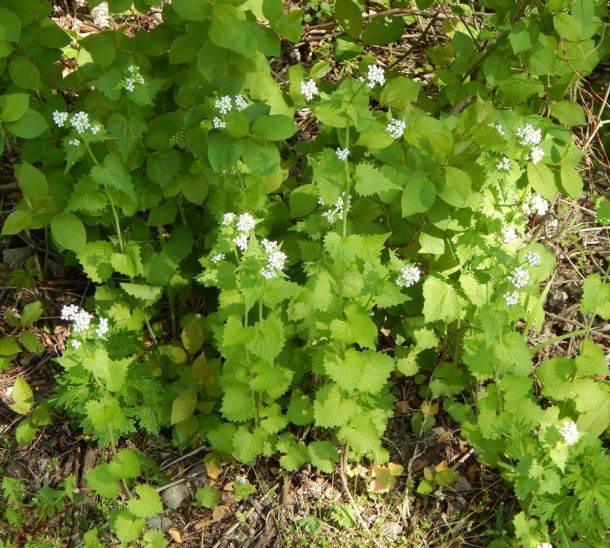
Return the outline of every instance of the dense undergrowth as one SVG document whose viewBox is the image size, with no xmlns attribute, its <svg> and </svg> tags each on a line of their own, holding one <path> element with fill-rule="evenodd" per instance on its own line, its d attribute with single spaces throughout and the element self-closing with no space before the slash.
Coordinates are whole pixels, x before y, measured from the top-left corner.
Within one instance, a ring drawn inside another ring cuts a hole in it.
<svg viewBox="0 0 610 548">
<path fill-rule="evenodd" d="M 432 1 L 369 3 L 336 0 L 331 10 L 339 28 L 332 63 L 294 64 L 278 79 L 268 61 L 302 36 L 302 10 L 285 10 L 280 0 L 175 1 L 163 7 L 162 24 L 129 38 L 120 27 L 79 38 L 49 20 L 49 4 L 35 0 L 7 0 L 0 6 L 0 134 L 5 153 L 18 158 L 14 170 L 22 197 L 4 220 L 2 234 L 39 233 L 69 267 L 81 270 L 94 287 L 82 303 L 49 305 L 37 302 L 4 319 L 9 334 L 0 341 L 1 368 L 6 368 L 23 350 L 38 352 L 40 343 L 30 328 L 45 312 L 71 323 L 71 338 L 58 362 L 62 368 L 53 397 L 38 402 L 23 378 L 12 389 L 13 411 L 25 415 L 16 432 L 18 443 L 28 443 L 58 409 L 101 446 L 112 448 L 113 457 L 87 474 L 89 487 L 108 504 L 110 528 L 121 542 L 164 546 L 163 533 L 145 529 L 146 519 L 164 511 L 154 485 L 155 464 L 121 442 L 140 430 L 152 435 L 169 429 L 179 449 L 205 444 L 220 458 L 251 464 L 257 458 L 278 458 L 282 469 L 293 472 L 307 463 L 331 473 L 342 455 L 377 463 L 376 492 L 388 491 L 401 473 L 380 441 L 393 410 L 393 383 L 411 377 L 423 404 L 410 420 L 415 433 L 431 429 L 439 404 L 460 426 L 463 437 L 512 485 L 523 510 L 513 517 L 512 538 L 495 539 L 495 546 L 602 546 L 610 520 L 610 460 L 604 449 L 610 419 L 605 352 L 590 338 L 596 317 L 610 318 L 608 268 L 586 278 L 580 309 L 588 319 L 587 328 L 569 335 L 580 337 L 578 356 L 553 357 L 534 366 L 532 357 L 550 342 L 529 346 L 527 337 L 541 329 L 555 255 L 527 237 L 559 194 L 577 198 L 584 189 L 578 167 L 584 153 L 575 143 L 572 128 L 586 123 L 582 107 L 571 99 L 580 82 L 608 53 L 606 4 L 592 0 L 532 2 L 484 1 L 475 6 L 447 3 L 442 25 L 446 40 L 426 52 L 432 77 L 426 85 L 384 65 L 372 52 L 401 38 L 407 26 L 426 19 L 415 12 L 437 8 Z M 4 478 L 5 529 L 19 530 L 22 520 L 19 482 Z M 453 482 L 458 474 L 448 469 L 422 479 L 416 491 L 425 495 Z M 219 496 L 209 485 L 198 492 L 198 504 L 213 508 Z M 313 124 L 315 138 L 305 139 L 295 119 Z M 74 495 L 67 485 L 46 495 L 56 501 Z M 129 9 L 131 0 L 108 2 L 116 13 Z M 137 0 L 134 8 L 145 13 L 154 1 Z M 75 69 L 61 71 L 65 57 L 75 57 Z M 90 531 L 85 545 L 97 546 L 97 531 Z M 388 11 L 363 16 L 364 7 Z"/>
</svg>

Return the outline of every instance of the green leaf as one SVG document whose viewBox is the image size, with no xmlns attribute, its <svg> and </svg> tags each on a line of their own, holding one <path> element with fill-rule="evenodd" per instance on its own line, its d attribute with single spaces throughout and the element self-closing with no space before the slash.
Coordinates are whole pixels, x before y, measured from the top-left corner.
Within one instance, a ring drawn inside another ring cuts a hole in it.
<svg viewBox="0 0 610 548">
<path fill-rule="evenodd" d="M 584 110 L 579 104 L 571 101 L 559 101 L 553 103 L 550 110 L 551 115 L 561 122 L 563 124 L 568 126 L 581 125 L 586 125 L 586 120 Z"/>
<path fill-rule="evenodd" d="M 317 426 L 332 428 L 346 424 L 352 418 L 362 411 L 361 407 L 357 404 L 355 400 L 344 393 L 338 385 L 330 383 L 317 390 L 316 397 L 314 403 L 314 418 Z"/>
<path fill-rule="evenodd" d="M 258 48 L 257 31 L 257 27 L 254 23 L 247 21 L 239 11 L 233 7 L 227 4 L 218 4 L 214 6 L 209 28 L 208 35 L 211 41 L 218 46 L 231 50 L 247 57 L 252 55 Z"/>
<path fill-rule="evenodd" d="M 458 294 L 454 287 L 435 276 L 431 275 L 427 276 L 423 284 L 423 290 L 424 302 L 423 313 L 427 322 L 432 322 L 439 321 L 450 322 L 461 318 L 465 312 L 464 307 L 464 301 Z"/>
<path fill-rule="evenodd" d="M 145 519 L 136 518 L 131 512 L 123 509 L 111 513 L 110 524 L 118 539 L 122 542 L 126 543 L 136 541 L 140 536 L 145 526 Z"/>
<path fill-rule="evenodd" d="M 165 537 L 164 533 L 160 530 L 153 529 L 149 529 L 144 533 L 143 540 L 145 548 L 165 548 L 168 546 L 168 542 Z M 84 548 L 89 548 L 85 546 Z"/>
<path fill-rule="evenodd" d="M 291 435 L 282 436 L 277 445 L 277 449 L 284 454 L 280 458 L 280 464 L 284 470 L 295 471 L 302 467 L 307 462 L 309 455 L 306 447 L 303 442 L 297 442 Z"/>
<path fill-rule="evenodd" d="M 591 313 L 598 314 L 604 319 L 610 319 L 610 283 L 602 282 L 600 275 L 596 273 L 588 276 L 583 283 L 583 294 L 580 303 L 580 309 L 585 314 Z"/>
<path fill-rule="evenodd" d="M 576 198 L 581 195 L 583 188 L 583 181 L 578 171 L 574 168 L 562 165 L 560 171 L 560 184 L 566 195 Z"/>
<path fill-rule="evenodd" d="M 291 370 L 268 363 L 259 362 L 251 365 L 251 371 L 255 376 L 249 383 L 251 389 L 255 391 L 268 394 L 272 399 L 276 399 L 283 395 L 288 390 L 293 374 Z"/>
<path fill-rule="evenodd" d="M 11 94 L 7 94 L 0 96 L 0 121 L 5 122 L 14 122 L 21 118 L 27 111 L 29 107 L 29 101 L 30 97 L 29 94 L 21 93 L 13 93 Z M 2 10 L 0 7 L 0 14 Z"/>
<path fill-rule="evenodd" d="M 17 413 L 24 415 L 30 412 L 34 403 L 34 395 L 32 390 L 28 383 L 22 377 L 16 377 L 13 387 L 12 396 L 15 403 L 10 405 L 11 409 Z"/>
<path fill-rule="evenodd" d="M 36 301 L 26 305 L 23 309 L 20 316 L 20 323 L 21 327 L 26 327 L 33 324 L 40 319 L 43 310 L 41 301 Z"/>
<path fill-rule="evenodd" d="M 463 391 L 467 386 L 467 376 L 465 372 L 454 364 L 445 362 L 436 367 L 434 371 L 434 377 L 430 384 L 430 388 L 434 396 L 453 396 Z"/>
<path fill-rule="evenodd" d="M 347 34 L 357 39 L 362 31 L 363 25 L 363 21 L 361 9 L 357 4 L 350 0 L 336 0 L 334 8 L 335 19 L 336 19 Z"/>
<path fill-rule="evenodd" d="M 32 220 L 32 213 L 23 209 L 17 209 L 10 213 L 6 218 L 2 228 L 2 235 L 9 235 L 16 234 L 29 227 Z"/>
<path fill-rule="evenodd" d="M 472 191 L 471 187 L 472 183 L 470 175 L 463 170 L 450 166 L 446 166 L 444 170 L 444 179 L 443 184 L 438 192 L 439 197 L 449 205 L 459 208 L 467 207 L 472 196 Z"/>
<path fill-rule="evenodd" d="M 11 42 L 19 42 L 21 30 L 21 20 L 13 11 L 0 7 L 0 40 Z"/>
<path fill-rule="evenodd" d="M 113 499 L 117 498 L 120 492 L 119 482 L 109 473 L 108 464 L 104 463 L 91 469 L 85 474 L 85 478 L 90 487 L 100 496 L 107 499 Z"/>
<path fill-rule="evenodd" d="M 133 184 L 126 168 L 120 158 L 116 154 L 110 153 L 105 156 L 103 163 L 95 166 L 91 171 L 91 176 L 93 180 L 107 189 L 112 189 L 118 191 L 119 195 L 127 199 L 119 202 L 119 206 L 127 214 L 133 214 L 133 210 L 137 201 Z"/>
<path fill-rule="evenodd" d="M 534 164 L 530 162 L 527 167 L 527 173 L 528 179 L 534 190 L 549 201 L 553 201 L 558 191 L 554 175 L 550 168 L 545 165 L 540 163 Z"/>
<path fill-rule="evenodd" d="M 17 339 L 13 336 L 9 336 L 0 338 L 0 356 L 4 356 L 11 357 L 16 355 L 20 353 L 21 349 L 17 343 Z"/>
<path fill-rule="evenodd" d="M 253 174 L 263 176 L 272 175 L 280 168 L 280 156 L 279 151 L 275 145 L 257 141 L 251 138 L 249 138 L 244 141 L 243 145 L 242 158 L 244 162 Z"/>
<path fill-rule="evenodd" d="M 604 376 L 608 375 L 608 363 L 607 363 L 604 349 L 589 339 L 585 339 L 582 344 L 580 355 L 575 358 L 577 372 L 581 375 L 586 376 Z"/>
<path fill-rule="evenodd" d="M 32 109 L 28 109 L 25 114 L 16 121 L 4 124 L 5 127 L 9 132 L 18 137 L 26 139 L 33 139 L 39 136 L 48 129 L 48 124 L 41 114 Z"/>
<path fill-rule="evenodd" d="M 98 64 L 101 68 L 105 69 L 111 66 L 115 58 L 116 52 L 115 46 L 112 40 L 103 33 L 93 33 L 79 40 L 79 44 L 89 52 L 94 62 Z"/>
<path fill-rule="evenodd" d="M 415 81 L 403 76 L 399 76 L 391 80 L 383 89 L 380 96 L 380 103 L 389 107 L 402 110 L 408 108 L 412 102 L 416 99 L 421 88 L 421 83 Z"/>
<path fill-rule="evenodd" d="M 9 73 L 14 83 L 21 88 L 36 90 L 40 87 L 40 74 L 38 69 L 27 57 L 20 55 L 16 55 L 11 58 L 9 65 Z"/>
<path fill-rule="evenodd" d="M 47 180 L 44 174 L 38 169 L 29 164 L 24 162 L 19 168 L 17 174 L 17 178 L 19 185 L 25 196 L 31 204 L 35 204 L 41 200 L 45 200 L 47 198 L 49 189 Z"/>
<path fill-rule="evenodd" d="M 22 331 L 19 335 L 19 340 L 26 350 L 33 353 L 40 354 L 46 349 L 36 333 L 32 331 Z"/>
<path fill-rule="evenodd" d="M 368 163 L 361 163 L 356 166 L 355 177 L 355 191 L 362 196 L 368 196 L 392 190 L 402 190 L 401 187 L 387 179 L 379 169 Z"/>
<path fill-rule="evenodd" d="M 264 115 L 257 118 L 252 125 L 252 132 L 260 137 L 273 141 L 281 141 L 292 137 L 298 130 L 297 126 L 291 118 L 281 115 Z"/>
<path fill-rule="evenodd" d="M 118 148 L 124 160 L 127 159 L 134 146 L 142 137 L 147 128 L 147 126 L 143 118 L 137 114 L 129 113 L 125 116 L 118 112 L 114 112 L 107 120 L 106 124 L 109 132 L 116 141 Z"/>
<path fill-rule="evenodd" d="M 363 43 L 369 45 L 385 45 L 393 42 L 401 38 L 405 28 L 405 22 L 401 17 L 387 16 L 380 15 L 372 18 L 364 27 L 361 38 Z"/>
<path fill-rule="evenodd" d="M 267 433 L 261 428 L 255 428 L 252 432 L 246 426 L 240 426 L 237 430 L 233 438 L 233 450 L 232 455 L 239 461 L 246 464 L 251 464 L 257 456 L 262 455 L 265 451 L 265 444 L 267 437 Z"/>
<path fill-rule="evenodd" d="M 374 322 L 370 319 L 370 314 L 359 306 L 354 304 L 349 304 L 345 310 L 345 320 L 341 319 L 333 319 L 330 325 L 332 335 L 338 340 L 349 344 L 355 343 L 364 348 L 371 348 L 375 347 L 377 336 L 377 328 Z"/>
<path fill-rule="evenodd" d="M 266 361 L 267 363 L 272 364 L 284 346 L 285 340 L 283 323 L 279 317 L 275 316 L 271 316 L 256 323 L 255 325 L 248 328 L 248 337 L 246 341 L 246 347 L 255 355 Z"/>
<path fill-rule="evenodd" d="M 117 442 L 120 437 L 134 430 L 132 422 L 127 419 L 121 407 L 119 400 L 106 394 L 101 400 L 90 400 L 85 406 L 87 418 L 93 429 L 94 437 L 99 440 L 101 445 L 106 446 Z"/>
<path fill-rule="evenodd" d="M 132 499 L 127 502 L 127 508 L 131 513 L 140 518 L 149 518 L 161 514 L 163 511 L 163 507 L 160 495 L 149 485 L 142 484 L 136 486 L 135 490 L 140 499 Z"/>
<path fill-rule="evenodd" d="M 97 240 L 97 241 L 87 243 L 83 249 L 78 254 L 78 258 L 86 274 L 93 282 L 102 283 L 108 280 L 112 275 L 114 271 L 110 261 L 115 249 L 110 242 Z"/>
<path fill-rule="evenodd" d="M 56 215 L 51 222 L 51 232 L 55 240 L 63 248 L 78 252 L 84 249 L 86 242 L 86 233 L 85 228 L 81 220 L 75 214 L 65 211 Z"/>
<path fill-rule="evenodd" d="M 210 6 L 207 2 L 203 2 L 199 0 L 173 0 L 172 6 L 181 18 L 191 21 L 201 21 L 209 17 L 210 11 Z"/>
<path fill-rule="evenodd" d="M 530 50 L 538 42 L 539 28 L 537 24 L 533 24 L 526 20 L 522 20 L 513 25 L 509 34 L 509 40 L 514 53 L 517 54 Z"/>
<path fill-rule="evenodd" d="M 117 453 L 108 465 L 108 473 L 115 479 L 132 479 L 140 476 L 142 473 L 140 458 L 139 453 L 135 450 L 127 448 L 124 448 L 117 451 Z"/>
<path fill-rule="evenodd" d="M 214 133 L 210 138 L 208 149 L 208 159 L 213 170 L 218 173 L 234 168 L 241 155 L 243 150 L 243 140 L 234 138 L 224 133 Z"/>
<path fill-rule="evenodd" d="M 197 399 L 197 394 L 194 390 L 186 389 L 179 393 L 173 401 L 170 422 L 173 425 L 183 421 L 191 417 L 196 409 Z"/>
<path fill-rule="evenodd" d="M 220 495 L 218 491 L 212 487 L 208 485 L 198 488 L 195 494 L 195 503 L 199 506 L 211 509 L 216 507 L 220 501 Z"/>
<path fill-rule="evenodd" d="M 290 400 L 286 414 L 287 419 L 294 424 L 302 426 L 306 425 L 312 422 L 313 418 L 313 411 L 311 399 L 305 395 L 293 395 Z"/>
<path fill-rule="evenodd" d="M 162 287 L 144 284 L 128 283 L 120 283 L 121 288 L 129 295 L 137 299 L 145 302 L 151 304 L 159 299 L 163 291 Z"/>
<path fill-rule="evenodd" d="M 309 444 L 308 449 L 309 455 L 312 465 L 318 468 L 325 473 L 333 473 L 335 468 L 335 464 L 339 459 L 339 454 L 331 442 L 327 441 L 314 441 Z"/>
</svg>

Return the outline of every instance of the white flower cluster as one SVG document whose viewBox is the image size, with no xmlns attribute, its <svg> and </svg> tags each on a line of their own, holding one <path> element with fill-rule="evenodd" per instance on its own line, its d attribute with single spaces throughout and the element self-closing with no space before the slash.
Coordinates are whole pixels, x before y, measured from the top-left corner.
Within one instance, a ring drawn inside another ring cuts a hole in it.
<svg viewBox="0 0 610 548">
<path fill-rule="evenodd" d="M 530 152 L 526 155 L 526 159 L 528 159 L 534 164 L 538 164 L 544 156 L 544 152 L 539 145 L 542 140 L 542 133 L 539 128 L 535 128 L 530 124 L 526 124 L 516 129 L 516 136 L 518 137 L 520 146 L 530 147 Z"/>
<path fill-rule="evenodd" d="M 508 157 L 504 156 L 500 162 L 496 165 L 496 169 L 500 171 L 509 171 L 511 167 L 510 159 Z"/>
<path fill-rule="evenodd" d="M 386 131 L 395 139 L 401 138 L 406 127 L 405 122 L 396 119 L 392 119 L 386 127 Z"/>
<path fill-rule="evenodd" d="M 129 76 L 125 77 L 124 84 L 125 89 L 129 92 L 134 92 L 137 85 L 144 85 L 145 81 L 141 74 L 138 66 L 134 65 L 130 65 L 127 69 Z"/>
<path fill-rule="evenodd" d="M 226 128 L 226 124 L 222 119 L 218 117 L 214 117 L 212 121 L 212 124 L 215 129 L 222 129 Z"/>
<path fill-rule="evenodd" d="M 520 266 L 516 268 L 511 276 L 509 276 L 509 281 L 518 289 L 525 287 L 529 282 L 530 278 L 530 274 L 528 270 L 524 266 Z"/>
<path fill-rule="evenodd" d="M 522 210 L 526 216 L 530 216 L 534 214 L 534 213 L 540 216 L 544 216 L 548 212 L 549 206 L 549 202 L 537 194 L 536 194 L 531 197 L 522 203 Z"/>
<path fill-rule="evenodd" d="M 336 150 L 336 154 L 340 161 L 346 161 L 350 153 L 348 148 L 342 148 L 338 147 Z"/>
<path fill-rule="evenodd" d="M 305 98 L 307 102 L 311 101 L 319 94 L 319 90 L 317 84 L 313 79 L 306 80 L 301 83 L 300 88 L 301 93 Z"/>
<path fill-rule="evenodd" d="M 69 114 L 66 112 L 59 111 L 55 111 L 52 113 L 52 117 L 55 124 L 59 127 L 64 127 L 68 119 Z"/>
<path fill-rule="evenodd" d="M 506 244 L 510 244 L 514 242 L 518 239 L 518 234 L 515 228 L 510 226 L 507 226 L 502 228 L 502 234 L 503 242 Z"/>
<path fill-rule="evenodd" d="M 241 475 L 236 475 L 235 478 L 235 483 L 242 484 L 247 484 L 248 482 L 247 478 L 245 476 Z"/>
<path fill-rule="evenodd" d="M 213 264 L 217 264 L 225 258 L 225 254 L 221 253 L 218 253 L 214 255 L 210 259 Z"/>
<path fill-rule="evenodd" d="M 74 113 L 70 121 L 70 122 L 74 128 L 79 134 L 84 132 L 91 127 L 89 116 L 86 112 L 80 111 Z"/>
<path fill-rule="evenodd" d="M 333 208 L 326 211 L 322 213 L 322 216 L 331 224 L 344 219 L 350 209 L 351 205 L 351 197 L 344 192 L 337 200 Z M 324 202 L 319 198 L 319 203 L 324 206 Z"/>
<path fill-rule="evenodd" d="M 399 276 L 396 280 L 396 284 L 401 288 L 408 288 L 420 281 L 421 275 L 421 271 L 419 267 L 410 265 L 402 268 Z"/>
<path fill-rule="evenodd" d="M 80 145 L 80 141 L 77 139 L 73 138 L 68 140 L 68 144 L 72 146 L 78 146 Z"/>
<path fill-rule="evenodd" d="M 88 113 L 82 111 L 78 111 L 71 115 L 67 112 L 55 111 L 52 114 L 53 122 L 59 127 L 65 127 L 69 121 L 69 124 L 75 129 L 78 134 L 81 134 L 88 130 L 94 135 L 98 133 L 102 130 L 102 126 L 99 124 L 92 124 Z M 77 146 L 81 143 L 76 139 L 72 139 L 67 143 L 74 146 Z"/>
<path fill-rule="evenodd" d="M 232 101 L 230 96 L 224 95 L 215 101 L 214 107 L 223 115 L 229 113 L 232 109 Z"/>
<path fill-rule="evenodd" d="M 5 389 L 5 395 L 10 398 L 12 397 L 13 389 L 14 391 L 14 386 L 10 386 Z"/>
<path fill-rule="evenodd" d="M 542 542 L 544 543 L 538 543 L 536 546 L 536 548 L 553 548 L 553 546 L 552 544 L 547 542 Z"/>
<path fill-rule="evenodd" d="M 277 277 L 281 272 L 284 269 L 287 256 L 284 252 L 278 249 L 278 245 L 276 241 L 270 241 L 264 238 L 261 242 L 267 256 L 267 264 L 265 268 L 262 268 L 260 272 L 263 277 L 267 279 L 272 279 Z"/>
<path fill-rule="evenodd" d="M 238 216 L 233 213 L 224 213 L 222 224 L 225 226 L 230 226 L 234 224 L 237 218 L 236 227 L 239 234 L 231 240 L 241 251 L 245 251 L 248 246 L 249 237 L 256 224 L 256 221 L 252 215 L 248 213 L 243 213 Z"/>
<path fill-rule="evenodd" d="M 503 295 L 503 299 L 504 297 L 506 303 L 508 306 L 512 306 L 518 304 L 519 300 L 519 292 L 517 291 L 514 291 L 510 292 L 505 292 Z"/>
<path fill-rule="evenodd" d="M 531 267 L 535 267 L 541 264 L 541 256 L 539 252 L 535 251 L 529 251 L 525 254 L 525 258 L 528 263 Z"/>
<path fill-rule="evenodd" d="M 559 432 L 562 437 L 567 445 L 573 445 L 577 443 L 579 438 L 579 433 L 575 423 L 570 420 L 563 421 Z"/>
<path fill-rule="evenodd" d="M 241 95 L 237 95 L 233 97 L 236 109 L 240 112 L 244 110 L 248 107 L 248 102 Z"/>
<path fill-rule="evenodd" d="M 383 68 L 382 68 L 377 65 L 369 65 L 367 75 L 367 86 L 371 89 L 378 85 L 382 87 L 385 83 L 385 76 Z"/>
<path fill-rule="evenodd" d="M 60 316 L 62 320 L 72 322 L 72 328 L 74 333 L 83 333 L 88 331 L 91 327 L 91 323 L 94 319 L 93 315 L 81 308 L 73 304 L 71 305 L 65 305 L 62 307 Z M 108 318 L 100 317 L 97 322 L 97 327 L 94 334 L 98 337 L 102 337 L 108 333 L 109 329 Z M 80 347 L 80 342 L 72 339 L 71 344 L 74 349 Z"/>
</svg>

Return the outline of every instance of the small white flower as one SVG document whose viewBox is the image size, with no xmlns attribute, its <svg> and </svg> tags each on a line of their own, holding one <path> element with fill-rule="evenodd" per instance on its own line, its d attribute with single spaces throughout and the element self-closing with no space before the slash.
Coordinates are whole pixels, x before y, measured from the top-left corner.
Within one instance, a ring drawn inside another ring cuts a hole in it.
<svg viewBox="0 0 610 548">
<path fill-rule="evenodd" d="M 217 254 L 216 254 L 211 257 L 211 261 L 213 264 L 217 264 L 225 258 L 225 256 L 223 253 L 219 253 Z"/>
<path fill-rule="evenodd" d="M 336 154 L 338 158 L 342 161 L 348 160 L 347 159 L 350 153 L 348 148 L 341 148 L 339 146 L 336 150 Z"/>
<path fill-rule="evenodd" d="M 406 288 L 410 287 L 419 281 L 421 276 L 421 270 L 416 266 L 406 266 L 403 267 L 399 276 L 396 281 L 397 285 L 402 288 Z"/>
<path fill-rule="evenodd" d="M 351 197 L 343 193 L 337 200 L 334 206 L 334 208 L 322 213 L 322 216 L 331 224 L 333 224 L 339 220 L 343 220 L 345 216 L 350 209 L 351 205 Z"/>
<path fill-rule="evenodd" d="M 73 349 L 77 349 L 80 348 L 81 344 L 81 342 L 75 339 L 70 340 L 70 344 Z"/>
<path fill-rule="evenodd" d="M 98 322 L 98 326 L 95 332 L 96 336 L 101 337 L 107 334 L 109 330 L 108 320 L 109 319 L 100 317 Z"/>
<path fill-rule="evenodd" d="M 535 267 L 541 264 L 541 256 L 539 252 L 535 251 L 529 251 L 525 254 L 525 258 L 528 263 L 531 267 Z"/>
<path fill-rule="evenodd" d="M 503 242 L 506 244 L 510 244 L 514 242 L 518 239 L 518 235 L 517 232 L 514 227 L 507 226 L 509 227 L 504 227 L 502 228 L 502 232 Z"/>
<path fill-rule="evenodd" d="M 405 122 L 396 119 L 392 119 L 387 125 L 386 130 L 395 140 L 401 138 L 406 127 Z"/>
<path fill-rule="evenodd" d="M 76 139 L 73 138 L 68 140 L 68 145 L 74 146 L 76 147 L 80 145 L 80 141 L 77 139 Z"/>
<path fill-rule="evenodd" d="M 79 307 L 73 304 L 71 305 L 66 305 L 62 306 L 61 313 L 61 319 L 65 321 L 72 321 L 80 311 Z"/>
<path fill-rule="evenodd" d="M 237 475 L 235 478 L 235 483 L 242 484 L 247 484 L 248 482 L 247 478 L 246 477 L 241 475 Z"/>
<path fill-rule="evenodd" d="M 277 272 L 267 269 L 263 268 L 260 270 L 260 274 L 266 279 L 273 279 L 277 277 Z"/>
<path fill-rule="evenodd" d="M 563 421 L 559 432 L 567 445 L 571 445 L 576 444 L 579 438 L 579 433 L 577 429 L 576 425 L 573 421 L 569 420 Z"/>
<path fill-rule="evenodd" d="M 503 137 L 507 134 L 506 133 L 503 127 L 500 123 L 493 123 L 493 122 L 488 125 L 490 126 L 488 127 L 495 128 L 499 134 Z"/>
<path fill-rule="evenodd" d="M 552 544 L 547 542 L 542 542 L 544 543 L 538 543 L 536 546 L 536 548 L 553 548 L 553 546 Z"/>
<path fill-rule="evenodd" d="M 383 68 L 382 68 L 377 65 L 369 65 L 367 75 L 367 85 L 371 90 L 377 85 L 382 86 L 385 84 L 385 76 Z"/>
<path fill-rule="evenodd" d="M 301 93 L 305 98 L 307 102 L 312 101 L 319 93 L 318 87 L 314 80 L 310 79 L 301 83 L 300 88 Z"/>
<path fill-rule="evenodd" d="M 542 134 L 540 128 L 535 128 L 529 123 L 519 127 L 516 131 L 516 134 L 519 139 L 519 144 L 523 146 L 530 146 L 532 147 L 538 145 L 542 140 Z"/>
<path fill-rule="evenodd" d="M 537 146 L 536 146 L 531 150 L 530 159 L 533 164 L 537 164 L 541 161 L 545 154 L 541 147 Z"/>
<path fill-rule="evenodd" d="M 88 330 L 90 326 L 93 316 L 84 310 L 82 308 L 75 316 L 73 319 L 73 332 L 78 333 L 83 332 Z"/>
<path fill-rule="evenodd" d="M 234 102 L 237 110 L 240 112 L 244 110 L 248 107 L 248 102 L 240 95 L 236 95 L 234 98 Z"/>
<path fill-rule="evenodd" d="M 81 111 L 74 113 L 70 121 L 72 125 L 79 134 L 84 132 L 90 128 L 90 123 L 89 116 L 86 112 Z"/>
<path fill-rule="evenodd" d="M 268 255 L 268 269 L 283 270 L 286 262 L 287 256 L 284 252 L 280 251 L 274 251 Z"/>
<path fill-rule="evenodd" d="M 509 157 L 504 156 L 500 162 L 496 165 L 496 169 L 500 171 L 509 171 L 511 166 Z"/>
<path fill-rule="evenodd" d="M 249 236 L 247 235 L 249 234 L 243 234 L 243 233 L 236 237 L 232 240 L 235 245 L 242 251 L 244 251 L 247 249 Z"/>
<path fill-rule="evenodd" d="M 124 86 L 127 91 L 129 92 L 133 92 L 135 89 L 135 83 L 133 79 L 129 77 L 127 78 L 126 78 Z"/>
<path fill-rule="evenodd" d="M 100 124 L 94 124 L 91 128 L 91 133 L 95 135 L 96 134 L 100 132 L 101 130 L 102 129 Z"/>
<path fill-rule="evenodd" d="M 236 218 L 236 217 L 235 213 L 229 212 L 224 214 L 222 223 L 224 226 L 228 226 L 232 225 Z"/>
<path fill-rule="evenodd" d="M 229 113 L 232 109 L 232 105 L 231 96 L 225 95 L 215 101 L 214 105 L 217 110 L 223 115 Z"/>
<path fill-rule="evenodd" d="M 246 234 L 250 232 L 254 229 L 256 225 L 256 221 L 252 215 L 248 213 L 243 213 L 239 216 L 236 227 L 239 232 Z"/>
<path fill-rule="evenodd" d="M 226 124 L 223 120 L 218 117 L 213 117 L 212 122 L 213 128 L 218 129 L 222 129 L 226 128 Z"/>
<path fill-rule="evenodd" d="M 12 397 L 12 393 L 13 393 L 14 386 L 8 386 L 5 391 L 5 395 L 10 398 Z"/>
<path fill-rule="evenodd" d="M 529 282 L 530 278 L 530 274 L 528 270 L 522 266 L 518 266 L 509 278 L 510 282 L 517 288 L 522 288 L 526 286 Z"/>
<path fill-rule="evenodd" d="M 512 306 L 518 304 L 519 300 L 519 292 L 517 291 L 514 291 L 510 292 L 506 292 L 502 295 L 505 301 L 508 306 Z"/>
<path fill-rule="evenodd" d="M 266 239 L 262 239 L 260 243 L 263 247 L 264 248 L 266 253 L 269 254 L 276 250 L 278 246 L 277 242 L 275 241 L 271 241 Z"/>
<path fill-rule="evenodd" d="M 539 216 L 543 216 L 547 213 L 549 206 L 549 202 L 540 196 L 536 194 L 532 199 L 532 207 L 536 212 Z"/>
<path fill-rule="evenodd" d="M 124 86 L 127 91 L 131 93 L 135 90 L 136 85 L 144 85 L 145 81 L 141 74 L 138 66 L 134 65 L 130 65 L 127 69 L 129 76 L 125 78 L 124 82 Z"/>
<path fill-rule="evenodd" d="M 67 112 L 55 111 L 52 113 L 52 117 L 55 124 L 59 127 L 64 127 L 68 119 L 69 114 Z"/>
</svg>

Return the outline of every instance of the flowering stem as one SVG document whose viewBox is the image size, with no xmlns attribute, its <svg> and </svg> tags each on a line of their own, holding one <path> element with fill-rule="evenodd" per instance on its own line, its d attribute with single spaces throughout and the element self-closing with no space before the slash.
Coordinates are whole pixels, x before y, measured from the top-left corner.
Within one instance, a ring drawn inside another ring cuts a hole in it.
<svg viewBox="0 0 610 548">
<path fill-rule="evenodd" d="M 345 238 L 347 234 L 347 219 L 348 207 L 350 192 L 350 184 L 349 163 L 346 158 L 344 163 L 345 165 L 346 187 L 344 199 L 342 233 L 343 237 Z M 346 129 L 345 148 L 349 150 L 349 125 Z"/>
</svg>

